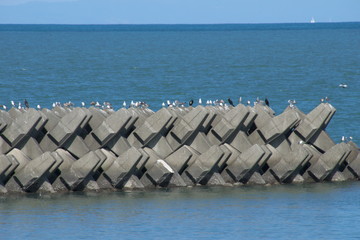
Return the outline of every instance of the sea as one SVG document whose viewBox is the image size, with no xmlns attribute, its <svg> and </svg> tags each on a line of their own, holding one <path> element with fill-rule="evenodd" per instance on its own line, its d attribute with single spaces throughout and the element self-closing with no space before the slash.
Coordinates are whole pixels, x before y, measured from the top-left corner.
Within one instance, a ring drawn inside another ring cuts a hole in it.
<svg viewBox="0 0 360 240">
<path fill-rule="evenodd" d="M 326 130 L 337 144 L 344 135 L 360 145 L 360 22 L 342 23 L 236 24 L 180 25 L 34 25 L 0 24 L 0 104 L 11 108 L 11 100 L 17 105 L 27 100 L 31 107 L 51 108 L 54 102 L 71 102 L 80 107 L 82 101 L 89 106 L 90 102 L 110 102 L 116 110 L 135 101 L 145 101 L 153 111 L 159 110 L 163 102 L 176 100 L 188 103 L 192 98 L 197 106 L 199 98 L 204 103 L 208 100 L 232 99 L 234 103 L 252 101 L 267 98 L 276 114 L 280 114 L 288 105 L 288 100 L 296 100 L 296 106 L 307 114 L 325 98 L 338 110 Z M 360 239 L 360 182 L 340 182 L 265 186 L 204 187 L 108 192 L 0 195 L 0 239 L 236 239 Z"/>
</svg>

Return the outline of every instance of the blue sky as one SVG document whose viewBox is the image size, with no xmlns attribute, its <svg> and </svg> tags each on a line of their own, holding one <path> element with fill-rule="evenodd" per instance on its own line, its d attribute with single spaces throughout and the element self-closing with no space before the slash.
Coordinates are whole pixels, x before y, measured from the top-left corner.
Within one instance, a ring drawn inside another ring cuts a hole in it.
<svg viewBox="0 0 360 240">
<path fill-rule="evenodd" d="M 360 0 L 245 0 L 0 0 L 0 23 L 49 24 L 154 24 L 159 24 L 224 23 L 281 23 L 308 22 L 313 16 L 317 22 L 337 22 L 360 21 Z"/>
</svg>

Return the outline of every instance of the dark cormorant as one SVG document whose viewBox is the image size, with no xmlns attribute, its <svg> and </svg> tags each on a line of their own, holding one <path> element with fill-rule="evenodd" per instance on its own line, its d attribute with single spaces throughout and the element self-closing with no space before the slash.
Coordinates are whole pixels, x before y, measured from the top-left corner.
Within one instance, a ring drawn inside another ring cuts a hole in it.
<svg viewBox="0 0 360 240">
<path fill-rule="evenodd" d="M 266 97 L 265 99 L 265 103 L 268 107 L 269 105 L 269 101 Z"/>
<path fill-rule="evenodd" d="M 228 97 L 228 101 L 230 105 L 234 107 L 233 101 L 229 98 Z"/>
<path fill-rule="evenodd" d="M 192 98 L 189 102 L 189 106 L 192 106 L 194 101 L 193 100 Z"/>
<path fill-rule="evenodd" d="M 25 98 L 24 103 L 25 107 L 28 108 L 29 108 L 29 104 L 27 100 Z"/>
</svg>

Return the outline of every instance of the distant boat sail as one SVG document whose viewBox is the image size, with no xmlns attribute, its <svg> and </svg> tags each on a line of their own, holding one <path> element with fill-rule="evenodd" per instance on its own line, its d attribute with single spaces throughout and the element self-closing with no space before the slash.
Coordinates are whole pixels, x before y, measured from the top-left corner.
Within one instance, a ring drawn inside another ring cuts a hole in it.
<svg viewBox="0 0 360 240">
<path fill-rule="evenodd" d="M 314 18 L 312 16 L 312 20 L 311 18 L 310 23 L 315 23 L 316 22 Z"/>
</svg>

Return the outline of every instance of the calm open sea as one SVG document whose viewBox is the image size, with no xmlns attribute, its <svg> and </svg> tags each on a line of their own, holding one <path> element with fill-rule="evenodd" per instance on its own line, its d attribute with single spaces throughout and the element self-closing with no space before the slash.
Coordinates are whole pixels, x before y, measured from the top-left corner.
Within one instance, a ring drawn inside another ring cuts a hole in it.
<svg viewBox="0 0 360 240">
<path fill-rule="evenodd" d="M 152 110 L 158 110 L 166 99 L 186 101 L 193 99 L 211 100 L 232 98 L 236 103 L 240 95 L 244 101 L 267 97 L 276 113 L 280 113 L 286 108 L 288 99 L 296 99 L 298 107 L 307 113 L 320 103 L 320 99 L 327 96 L 337 111 L 327 130 L 335 142 L 339 142 L 342 135 L 353 136 L 355 142 L 360 144 L 360 23 L 317 23 L 313 24 L 261 24 L 197 25 L 0 25 L 0 103 L 10 107 L 10 101 L 21 102 L 26 98 L 33 108 L 38 104 L 44 107 L 51 107 L 52 103 L 72 101 L 79 106 L 80 102 L 109 101 L 118 109 L 124 101 L 146 101 Z M 132 192 L 12 196 L 0 196 L 0 239 L 31 239 L 46 238 L 87 239 L 91 238 L 150 239 L 178 238 L 233 239 L 245 238 L 254 239 L 347 239 L 360 237 L 358 223 L 360 219 L 359 199 L 360 195 L 360 182 L 352 183 L 296 185 L 264 187 L 208 188 L 179 189 Z M 339 88 L 340 83 L 346 83 L 349 88 Z"/>
</svg>

